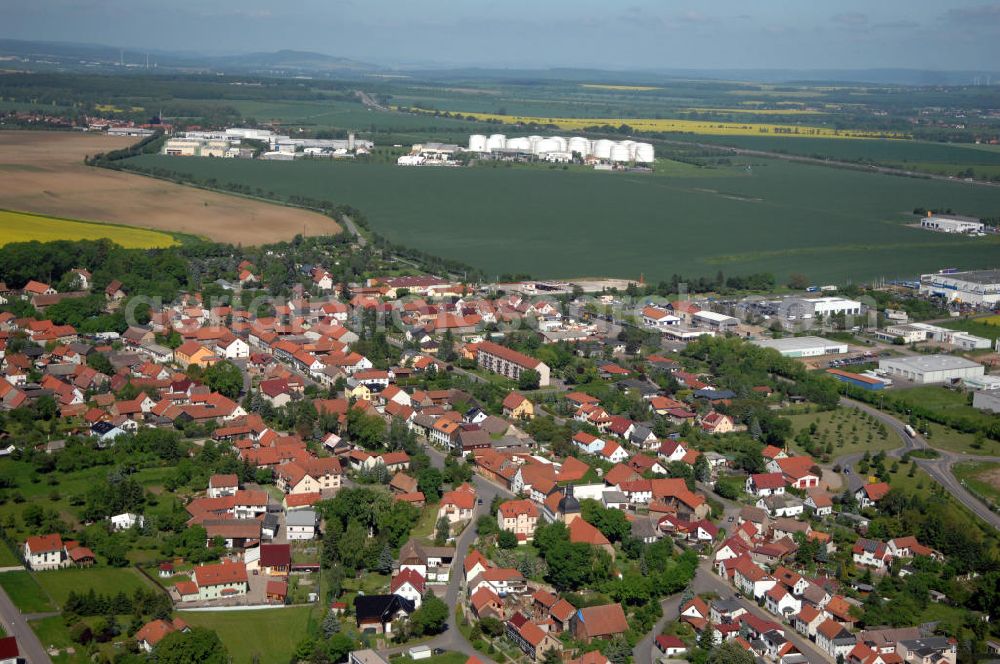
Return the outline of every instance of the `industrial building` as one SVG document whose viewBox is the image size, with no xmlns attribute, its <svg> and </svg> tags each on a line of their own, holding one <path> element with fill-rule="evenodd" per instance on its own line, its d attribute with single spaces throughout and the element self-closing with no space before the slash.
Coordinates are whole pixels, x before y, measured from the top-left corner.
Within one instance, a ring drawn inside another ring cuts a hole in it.
<svg viewBox="0 0 1000 664">
<path fill-rule="evenodd" d="M 805 336 L 766 340 L 755 340 L 750 343 L 763 348 L 771 348 L 777 350 L 782 356 L 792 358 L 802 358 L 836 354 L 846 354 L 848 350 L 848 344 L 834 341 L 815 336 Z"/>
<path fill-rule="evenodd" d="M 950 302 L 964 303 L 978 306 L 995 307 L 1000 304 L 1000 269 L 961 272 L 951 271 L 920 275 L 919 294 L 926 296 L 939 296 Z"/>
<path fill-rule="evenodd" d="M 260 158 L 272 160 L 288 160 L 302 157 L 347 158 L 370 152 L 375 145 L 370 141 L 357 139 L 353 133 L 345 139 L 296 138 L 276 134 L 270 130 L 249 128 L 229 128 L 224 130 L 192 131 L 181 133 L 165 142 L 162 154 L 175 156 L 216 157 L 236 157 L 249 158 L 253 156 L 253 150 L 249 147 L 241 147 L 243 141 L 251 140 L 266 144 L 266 150 Z"/>
<path fill-rule="evenodd" d="M 698 311 L 691 316 L 692 322 L 698 326 L 703 326 L 716 331 L 722 332 L 739 327 L 740 322 L 737 318 L 723 314 L 711 311 Z"/>
<path fill-rule="evenodd" d="M 978 391 L 973 394 L 973 400 L 972 405 L 974 408 L 1000 414 L 1000 394 L 997 394 L 996 391 Z"/>
<path fill-rule="evenodd" d="M 468 148 L 470 152 L 498 157 L 521 155 L 530 156 L 549 161 L 571 161 L 576 154 L 582 160 L 618 164 L 634 163 L 647 165 L 655 162 L 655 152 L 653 144 L 628 140 L 616 141 L 601 139 L 595 141 L 579 136 L 568 138 L 558 136 L 546 137 L 539 136 L 511 137 L 501 134 L 488 135 L 471 135 Z"/>
<path fill-rule="evenodd" d="M 829 296 L 828 297 L 806 298 L 787 298 L 784 302 L 782 308 L 783 317 L 789 320 L 801 320 L 834 315 L 861 315 L 863 306 L 860 302 L 839 297 Z"/>
<path fill-rule="evenodd" d="M 902 338 L 905 343 L 917 343 L 925 341 L 933 341 L 950 344 L 963 350 L 989 349 L 992 345 L 990 340 L 964 332 L 924 323 L 909 323 L 888 326 L 882 330 L 876 331 L 875 335 L 878 339 L 891 342 L 898 338 Z"/>
<path fill-rule="evenodd" d="M 984 373 L 984 366 L 961 357 L 946 355 L 928 355 L 924 356 L 906 356 L 879 360 L 879 372 L 898 377 L 920 384 L 939 383 L 950 382 L 961 379 L 982 377 Z"/>
<path fill-rule="evenodd" d="M 884 389 L 892 383 L 889 380 L 866 374 L 857 374 L 837 369 L 828 369 L 826 373 L 841 382 L 844 382 L 869 391 L 879 391 Z"/>
<path fill-rule="evenodd" d="M 925 229 L 932 230 L 937 232 L 967 234 L 984 233 L 985 226 L 980 220 L 976 218 L 953 215 L 935 215 L 931 212 L 927 212 L 927 216 L 921 219 L 920 226 Z"/>
</svg>

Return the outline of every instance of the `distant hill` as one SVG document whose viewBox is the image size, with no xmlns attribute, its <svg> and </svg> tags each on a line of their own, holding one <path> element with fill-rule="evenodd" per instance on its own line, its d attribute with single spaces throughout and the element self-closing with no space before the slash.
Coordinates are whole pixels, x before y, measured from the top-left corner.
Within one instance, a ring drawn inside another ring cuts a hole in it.
<svg viewBox="0 0 1000 664">
<path fill-rule="evenodd" d="M 304 72 L 326 72 L 343 71 L 360 72 L 373 71 L 380 69 L 375 65 L 346 58 L 305 51 L 281 50 L 276 52 L 261 52 L 230 56 L 212 57 L 205 59 L 214 67 L 233 70 L 240 69 L 273 69 L 296 70 Z"/>
</svg>

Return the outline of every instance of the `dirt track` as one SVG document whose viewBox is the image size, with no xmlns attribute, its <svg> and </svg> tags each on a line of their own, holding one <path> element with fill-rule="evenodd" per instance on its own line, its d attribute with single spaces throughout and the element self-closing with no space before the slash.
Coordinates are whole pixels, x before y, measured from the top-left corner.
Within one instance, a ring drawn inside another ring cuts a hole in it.
<svg viewBox="0 0 1000 664">
<path fill-rule="evenodd" d="M 338 232 L 339 228 L 331 219 L 315 213 L 197 189 L 131 174 L 84 166 L 84 156 L 124 147 L 137 140 L 89 133 L 17 131 L 0 131 L 0 208 L 85 220 L 109 222 L 199 235 L 218 241 L 254 245 L 291 239 L 295 234 L 318 235 Z"/>
</svg>

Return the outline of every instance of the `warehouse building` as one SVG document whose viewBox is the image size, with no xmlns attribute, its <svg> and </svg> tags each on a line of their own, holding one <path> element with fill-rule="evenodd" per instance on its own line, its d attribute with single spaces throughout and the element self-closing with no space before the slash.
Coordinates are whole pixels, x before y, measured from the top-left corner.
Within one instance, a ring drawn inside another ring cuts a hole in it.
<svg viewBox="0 0 1000 664">
<path fill-rule="evenodd" d="M 961 357 L 946 355 L 929 355 L 925 356 L 906 356 L 879 360 L 879 372 L 898 377 L 920 384 L 940 383 L 951 382 L 961 379 L 982 377 L 984 373 L 984 366 Z"/>
<path fill-rule="evenodd" d="M 696 325 L 706 327 L 712 330 L 722 332 L 739 327 L 740 320 L 734 317 L 711 311 L 698 311 L 691 316 L 692 322 Z"/>
<path fill-rule="evenodd" d="M 789 298 L 784 301 L 782 309 L 784 317 L 790 320 L 814 318 L 820 316 L 826 317 L 832 315 L 861 315 L 863 306 L 860 302 L 839 297 L 829 296 L 830 297 L 806 298 Z"/>
<path fill-rule="evenodd" d="M 875 335 L 878 339 L 891 342 L 898 338 L 902 338 L 905 343 L 917 343 L 925 341 L 933 341 L 950 344 L 963 350 L 989 349 L 991 345 L 991 340 L 964 332 L 924 323 L 908 323 L 888 326 L 882 330 L 876 331 Z"/>
<path fill-rule="evenodd" d="M 865 374 L 858 374 L 836 369 L 828 369 L 826 373 L 841 382 L 844 382 L 869 391 L 880 391 L 887 387 L 891 382 L 886 379 L 882 379 L 876 376 L 872 376 Z"/>
<path fill-rule="evenodd" d="M 996 391 L 980 391 L 974 393 L 973 398 L 972 406 L 977 409 L 1000 414 L 1000 394 L 997 394 Z"/>
<path fill-rule="evenodd" d="M 836 354 L 846 354 L 848 350 L 848 344 L 834 341 L 815 336 L 805 336 L 777 339 L 752 341 L 753 344 L 763 348 L 771 348 L 777 350 L 782 356 L 792 358 L 802 358 Z"/>
<path fill-rule="evenodd" d="M 920 279 L 919 294 L 926 296 L 939 296 L 950 302 L 956 302 L 980 306 L 995 307 L 1000 304 L 1000 270 L 980 270 L 963 272 L 943 272 L 921 275 Z"/>
<path fill-rule="evenodd" d="M 985 225 L 977 218 L 954 215 L 935 215 L 931 212 L 928 212 L 926 217 L 921 220 L 920 224 L 922 228 L 938 232 L 971 234 L 984 232 Z"/>
</svg>

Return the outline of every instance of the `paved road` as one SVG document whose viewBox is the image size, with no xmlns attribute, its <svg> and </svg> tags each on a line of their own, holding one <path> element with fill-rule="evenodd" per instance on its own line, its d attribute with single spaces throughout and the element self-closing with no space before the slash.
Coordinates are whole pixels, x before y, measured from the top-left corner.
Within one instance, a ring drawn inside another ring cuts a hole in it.
<svg viewBox="0 0 1000 664">
<path fill-rule="evenodd" d="M 475 523 L 478 517 L 486 513 L 495 496 L 513 497 L 512 493 L 478 475 L 472 475 L 478 498 L 483 502 L 475 508 L 472 520 L 456 541 L 456 553 L 452 564 L 449 582 L 444 599 L 449 608 L 448 625 L 446 631 L 425 644 L 430 647 L 460 652 L 477 657 L 486 664 L 493 664 L 492 660 L 474 649 L 459 630 L 455 614 L 455 608 L 459 603 L 464 584 L 464 559 L 476 537 Z M 441 469 L 445 466 L 446 455 L 429 444 L 424 445 L 434 467 Z"/>
<path fill-rule="evenodd" d="M 0 619 L 8 636 L 14 636 L 19 646 L 21 655 L 27 660 L 28 664 L 51 664 L 52 660 L 46 652 L 41 642 L 31 629 L 26 620 L 10 599 L 6 592 L 0 587 Z"/>
<path fill-rule="evenodd" d="M 341 215 L 341 219 L 349 232 L 355 237 L 359 246 L 363 247 L 367 245 L 367 240 L 359 230 L 353 219 L 346 215 Z"/>
<path fill-rule="evenodd" d="M 983 461 L 1000 462 L 1000 457 L 967 455 L 941 450 L 937 450 L 940 455 L 937 459 L 916 459 L 917 463 L 935 482 L 944 487 L 962 504 L 993 527 L 1000 529 L 1000 516 L 991 510 L 957 481 L 951 469 L 954 464 L 963 461 Z M 903 446 L 887 452 L 890 457 L 899 458 L 906 452 L 930 447 L 922 436 L 917 435 L 911 439 L 905 432 L 905 424 L 894 416 L 863 403 L 842 397 L 841 404 L 871 414 L 889 427 L 902 440 Z M 852 471 L 847 477 L 849 487 L 854 491 L 864 480 L 857 476 L 855 465 L 864 454 L 851 454 L 836 460 L 843 466 L 850 466 Z"/>
</svg>

